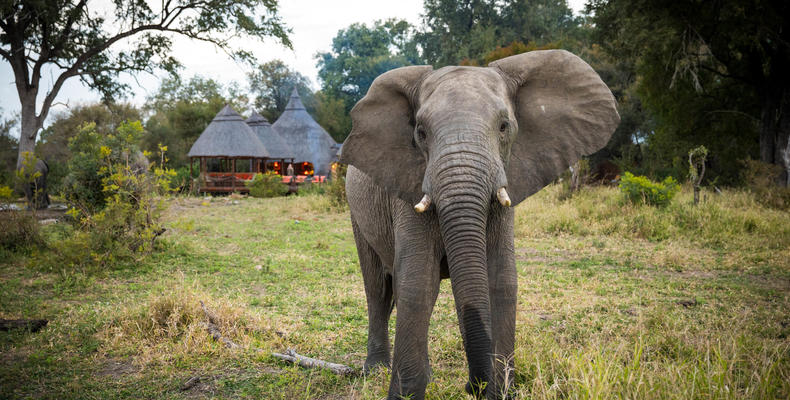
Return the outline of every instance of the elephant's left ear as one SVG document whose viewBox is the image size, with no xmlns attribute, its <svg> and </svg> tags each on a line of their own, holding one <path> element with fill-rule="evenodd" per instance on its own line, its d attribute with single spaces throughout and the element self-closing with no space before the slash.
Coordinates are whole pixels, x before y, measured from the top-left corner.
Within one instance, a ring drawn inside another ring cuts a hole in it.
<svg viewBox="0 0 790 400">
<path fill-rule="evenodd" d="M 508 191 L 515 205 L 551 182 L 582 156 L 591 154 L 605 146 L 620 121 L 616 108 L 616 102 L 610 90 L 595 71 L 585 62 L 571 53 L 563 50 L 530 51 L 493 62 L 488 66 L 498 69 L 512 87 L 515 97 L 515 110 L 519 131 L 512 147 L 510 159 L 507 169 Z"/>
</svg>

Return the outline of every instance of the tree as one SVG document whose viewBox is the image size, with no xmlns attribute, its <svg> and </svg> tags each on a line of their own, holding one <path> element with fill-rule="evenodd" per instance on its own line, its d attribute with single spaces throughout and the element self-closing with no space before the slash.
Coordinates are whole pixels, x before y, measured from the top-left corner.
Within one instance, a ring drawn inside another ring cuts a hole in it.
<svg viewBox="0 0 790 400">
<path fill-rule="evenodd" d="M 154 154 L 158 153 L 160 144 L 168 147 L 169 166 L 173 168 L 188 166 L 187 153 L 195 141 L 225 104 L 229 104 L 239 112 L 246 112 L 247 97 L 238 94 L 237 85 L 233 84 L 226 87 L 212 79 L 196 76 L 185 82 L 179 77 L 174 77 L 163 80 L 158 91 L 147 99 L 146 111 L 151 114 L 145 125 L 146 129 L 142 137 L 142 148 Z"/>
<path fill-rule="evenodd" d="M 498 39 L 497 24 L 500 20 L 495 0 L 425 0 L 422 18 L 423 29 L 416 35 L 416 39 L 422 47 L 425 59 L 430 63 L 438 67 L 457 64 L 464 59 L 474 59 L 500 45 L 504 45 Z"/>
<path fill-rule="evenodd" d="M 17 125 L 17 118 L 12 118 L 8 119 L 2 118 L 0 121 L 0 185 L 14 186 L 14 173 L 18 149 L 18 141 L 15 137 L 11 135 L 11 130 Z M 0 115 L 2 115 L 2 109 L 0 109 Z"/>
<path fill-rule="evenodd" d="M 128 87 L 117 80 L 121 72 L 152 72 L 160 68 L 174 74 L 180 63 L 170 56 L 172 42 L 169 35 L 176 34 L 211 43 L 240 59 L 251 60 L 250 52 L 232 50 L 230 40 L 238 36 L 255 38 L 274 37 L 290 48 L 287 31 L 277 14 L 277 0 L 170 0 L 150 6 L 145 0 L 116 0 L 106 5 L 106 9 L 89 7 L 87 0 L 3 0 L 0 6 L 0 56 L 11 64 L 21 107 L 21 131 L 18 154 L 33 150 L 37 135 L 63 85 L 68 79 L 76 77 L 91 88 L 100 92 L 106 100 L 113 99 L 126 91 Z M 52 72 L 55 81 L 38 104 L 42 74 Z M 128 50 L 111 51 L 132 40 Z M 251 15 L 261 15 L 256 21 Z"/>
<path fill-rule="evenodd" d="M 353 24 L 339 31 L 333 39 L 331 52 L 319 53 L 316 57 L 319 70 L 318 75 L 324 95 L 343 101 L 347 113 L 366 93 L 375 78 L 386 71 L 403 66 L 421 63 L 416 44 L 413 39 L 414 28 L 404 20 L 392 20 L 377 21 L 370 27 L 364 24 Z"/>
<path fill-rule="evenodd" d="M 425 11 L 422 17 L 424 29 L 415 36 L 424 52 L 424 58 L 430 63 L 436 66 L 453 65 L 463 63 L 473 65 L 484 65 L 484 55 L 499 47 L 504 47 L 520 42 L 539 48 L 545 46 L 578 50 L 583 20 L 574 16 L 566 0 L 511 0 L 505 1 L 483 0 L 426 0 L 424 4 Z"/>
<path fill-rule="evenodd" d="M 303 75 L 291 69 L 282 60 L 276 59 L 260 65 L 254 70 L 248 74 L 248 80 L 250 91 L 254 98 L 254 107 L 272 123 L 282 114 L 289 100 L 294 87 L 296 87 L 302 95 L 302 101 L 308 111 L 314 113 L 315 106 L 309 79 Z"/>
<path fill-rule="evenodd" d="M 71 157 L 71 153 L 68 146 L 71 139 L 87 124 L 91 123 L 95 125 L 95 131 L 101 135 L 107 135 L 115 132 L 118 127 L 124 122 L 141 120 L 142 111 L 129 103 L 116 103 L 106 104 L 96 103 L 98 104 L 80 105 L 76 106 L 65 112 L 56 114 L 54 121 L 45 129 L 41 131 L 40 139 L 36 145 L 35 153 L 49 165 L 49 172 L 47 176 L 49 190 L 55 194 L 59 191 L 61 181 L 67 172 L 66 165 Z"/>
<path fill-rule="evenodd" d="M 717 162 L 728 162 L 720 150 L 745 158 L 757 150 L 762 161 L 782 166 L 783 174 L 779 182 L 787 186 L 790 167 L 790 150 L 787 145 L 790 131 L 790 29 L 787 16 L 790 11 L 790 3 L 767 0 L 720 1 L 701 2 L 697 1 L 595 0 L 588 7 L 595 15 L 596 34 L 610 54 L 634 60 L 640 77 L 639 92 L 645 104 L 656 116 L 657 140 L 666 146 L 676 146 L 670 137 L 685 139 L 692 145 L 705 144 L 711 151 L 713 168 Z M 711 143 L 695 139 L 703 134 Z M 677 153 L 685 154 L 692 146 L 688 146 Z"/>
<path fill-rule="evenodd" d="M 315 104 L 315 112 L 313 115 L 316 122 L 324 128 L 338 143 L 342 143 L 351 131 L 351 119 L 346 109 L 344 101 L 326 94 L 322 91 L 319 91 L 314 94 Z"/>
</svg>

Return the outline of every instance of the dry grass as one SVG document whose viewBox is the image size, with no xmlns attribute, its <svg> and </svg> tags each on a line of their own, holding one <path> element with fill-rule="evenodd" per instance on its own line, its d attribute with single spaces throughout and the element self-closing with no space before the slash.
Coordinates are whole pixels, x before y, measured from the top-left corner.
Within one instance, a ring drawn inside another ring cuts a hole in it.
<svg viewBox="0 0 790 400">
<path fill-rule="evenodd" d="M 168 231 L 159 250 L 144 263 L 91 273 L 43 270 L 14 254 L 0 272 L 0 317 L 47 317 L 52 322 L 39 334 L 3 333 L 0 340 L 4 369 L 0 371 L 0 391 L 9 398 L 172 398 L 375 399 L 385 397 L 390 373 L 382 369 L 372 376 L 342 378 L 320 371 L 298 369 L 267 356 L 267 352 L 293 347 L 303 354 L 360 367 L 365 357 L 366 319 L 364 294 L 347 212 L 335 208 L 324 195 L 272 199 L 230 198 L 179 198 L 171 200 L 166 218 Z M 689 193 L 681 193 L 674 204 L 662 209 L 624 204 L 614 188 L 590 188 L 565 201 L 557 200 L 558 187 L 550 187 L 518 206 L 516 243 L 519 284 L 514 396 L 519 399 L 630 399 L 787 398 L 790 394 L 790 215 L 762 207 L 747 192 L 727 191 L 694 208 Z M 431 323 L 429 345 L 434 377 L 428 388 L 428 399 L 463 399 L 466 368 L 449 282 L 443 281 Z M 205 331 L 201 299 L 218 316 L 221 333 L 244 348 L 233 350 L 213 341 Z M 196 387 L 182 393 L 180 385 L 195 374 L 202 378 Z"/>
</svg>

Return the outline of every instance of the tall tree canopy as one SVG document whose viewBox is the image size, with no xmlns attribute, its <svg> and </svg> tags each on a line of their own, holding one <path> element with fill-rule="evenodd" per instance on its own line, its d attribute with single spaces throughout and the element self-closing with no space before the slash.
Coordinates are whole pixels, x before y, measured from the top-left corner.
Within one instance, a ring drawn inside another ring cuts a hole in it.
<svg viewBox="0 0 790 400">
<path fill-rule="evenodd" d="M 150 4 L 145 0 L 117 0 L 98 4 L 84 0 L 3 0 L 0 4 L 0 56 L 11 64 L 21 108 L 21 129 L 19 153 L 33 150 L 37 134 L 65 81 L 75 76 L 91 88 L 98 91 L 107 99 L 114 98 L 129 89 L 117 79 L 120 72 L 151 72 L 160 69 L 173 73 L 180 64 L 171 55 L 171 34 L 178 34 L 194 39 L 210 42 L 239 58 L 250 59 L 251 53 L 232 49 L 231 39 L 238 36 L 255 38 L 274 37 L 287 46 L 291 46 L 286 30 L 277 14 L 277 0 L 171 0 Z M 38 104 L 42 75 L 52 72 L 54 81 Z M 131 44 L 122 51 L 117 48 L 124 43 Z"/>
<path fill-rule="evenodd" d="M 504 1 L 488 0 L 424 0 L 423 28 L 415 37 L 423 50 L 425 60 L 436 66 L 454 65 L 470 59 L 472 64 L 480 64 L 486 54 L 498 47 L 503 47 L 515 42 L 530 43 L 534 46 L 543 46 L 554 42 L 556 47 L 572 47 L 580 34 L 581 20 L 574 16 L 566 0 L 508 0 Z"/>
<path fill-rule="evenodd" d="M 248 81 L 255 108 L 272 123 L 283 113 L 295 86 L 299 90 L 304 105 L 309 112 L 313 113 L 315 109 L 315 104 L 310 86 L 310 79 L 290 68 L 282 60 L 276 59 L 257 66 L 253 71 L 248 74 Z"/>
<path fill-rule="evenodd" d="M 177 76 L 163 80 L 159 90 L 148 98 L 146 109 L 151 115 L 145 123 L 146 132 L 142 138 L 142 149 L 156 153 L 160 144 L 167 146 L 171 167 L 178 167 L 188 165 L 187 154 L 193 143 L 225 104 L 229 104 L 239 112 L 245 112 L 247 100 L 239 91 L 236 85 L 231 84 L 226 87 L 212 79 L 196 76 L 185 82 Z"/>
<path fill-rule="evenodd" d="M 656 130 L 651 140 L 651 147 L 662 147 L 661 152 L 676 155 L 688 150 L 679 148 L 700 144 L 708 146 L 725 170 L 733 171 L 735 159 L 759 154 L 761 161 L 780 165 L 784 171 L 782 183 L 787 185 L 790 162 L 790 73 L 790 26 L 786 16 L 790 14 L 790 3 L 770 0 L 712 1 L 594 0 L 588 10 L 593 11 L 597 37 L 611 57 L 630 60 L 640 77 L 637 90 L 647 108 L 654 114 Z"/>
<path fill-rule="evenodd" d="M 414 28 L 404 20 L 389 20 L 385 21 L 377 21 L 370 27 L 364 24 L 353 24 L 339 31 L 332 42 L 332 51 L 317 54 L 318 75 L 324 94 L 343 101 L 347 112 L 364 96 L 375 78 L 386 71 L 403 66 L 421 63 L 416 44 L 413 39 Z"/>
</svg>

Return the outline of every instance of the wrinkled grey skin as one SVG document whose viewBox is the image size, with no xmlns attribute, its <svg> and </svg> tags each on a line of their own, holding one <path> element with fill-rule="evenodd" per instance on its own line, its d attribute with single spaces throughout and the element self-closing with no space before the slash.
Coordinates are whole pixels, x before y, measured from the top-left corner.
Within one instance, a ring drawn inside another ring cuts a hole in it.
<svg viewBox="0 0 790 400">
<path fill-rule="evenodd" d="M 366 371 L 378 365 L 393 366 L 388 398 L 423 399 L 430 374 L 427 343 L 429 321 L 442 278 L 450 278 L 469 369 L 468 391 L 489 398 L 504 398 L 512 381 L 517 285 L 513 240 L 514 210 L 501 204 L 494 193 L 504 186 L 515 205 L 553 180 L 579 158 L 604 146 L 619 121 L 612 94 L 589 65 L 566 51 L 538 51 L 509 57 L 486 67 L 446 67 L 435 71 L 429 66 L 403 67 L 378 76 L 365 97 L 352 110 L 353 130 L 343 147 L 341 161 L 349 164 L 346 186 L 353 228 L 365 285 L 369 322 Z M 387 321 L 394 306 L 398 308 L 393 356 L 391 360 Z M 433 200 L 426 212 L 418 214 L 413 207 L 425 193 Z"/>
<path fill-rule="evenodd" d="M 48 165 L 45 161 L 38 159 L 35 165 L 35 171 L 32 173 L 39 172 L 42 174 L 30 182 L 24 184 L 24 190 L 29 208 L 42 209 L 46 209 L 50 204 L 50 200 L 48 194 L 46 182 L 49 169 Z"/>
</svg>

